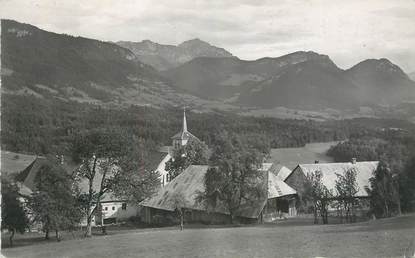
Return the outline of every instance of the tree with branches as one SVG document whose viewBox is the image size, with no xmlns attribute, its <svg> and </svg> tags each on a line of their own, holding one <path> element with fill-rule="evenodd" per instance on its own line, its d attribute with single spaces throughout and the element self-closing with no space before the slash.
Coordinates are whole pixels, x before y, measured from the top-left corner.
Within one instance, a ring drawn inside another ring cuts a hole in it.
<svg viewBox="0 0 415 258">
<path fill-rule="evenodd" d="M 307 175 L 307 179 L 304 186 L 305 192 L 304 196 L 307 196 L 308 200 L 312 202 L 313 206 L 314 220 L 314 224 L 318 224 L 318 215 L 322 218 L 323 225 L 328 223 L 328 209 L 332 199 L 333 195 L 332 191 L 330 190 L 323 184 L 322 179 L 323 176 L 321 171 L 317 170 L 308 174 Z"/>
<path fill-rule="evenodd" d="M 11 234 L 9 238 L 10 246 L 13 246 L 13 242 L 14 236 L 16 232 L 23 234 L 29 226 L 29 221 L 25 210 L 20 200 L 20 198 L 17 185 L 11 182 L 9 179 L 2 177 L 1 184 L 1 193 L 2 197 L 1 212 L 1 229 L 7 229 Z"/>
<path fill-rule="evenodd" d="M 358 201 L 355 197 L 359 190 L 356 179 L 357 172 L 355 168 L 347 169 L 343 174 L 336 173 L 337 179 L 335 182 L 335 187 L 337 194 L 338 203 L 341 213 L 341 218 L 343 221 L 343 215 L 344 213 L 346 222 L 353 222 L 355 214 L 354 213 L 355 207 L 358 203 Z"/>
<path fill-rule="evenodd" d="M 370 188 L 365 188 L 370 195 L 370 201 L 372 213 L 377 217 L 389 217 L 398 212 L 399 204 L 399 196 L 397 186 L 394 180 L 393 175 L 391 171 L 387 162 L 381 160 L 379 163 L 377 168 L 374 173 L 373 177 L 369 179 L 370 184 Z"/>
<path fill-rule="evenodd" d="M 172 157 L 166 164 L 166 169 L 169 173 L 171 180 L 177 176 L 187 168 L 191 165 L 207 165 L 209 157 L 209 151 L 207 145 L 203 142 L 195 138 L 191 137 L 186 145 L 185 145 L 173 150 Z"/>
<path fill-rule="evenodd" d="M 222 132 L 218 137 L 215 145 L 213 153 L 210 159 L 210 167 L 205 177 L 205 188 L 204 197 L 206 205 L 213 209 L 219 205 L 224 205 L 229 213 L 232 223 L 237 215 L 241 205 L 256 201 L 264 197 L 264 188 L 262 183 L 264 179 L 264 174 L 259 170 L 262 164 L 263 158 L 265 154 L 250 146 L 235 135 L 231 135 L 226 132 Z"/>
<path fill-rule="evenodd" d="M 125 147 L 129 144 L 126 134 L 118 130 L 110 129 L 96 129 L 76 135 L 73 141 L 72 145 L 73 159 L 82 163 L 77 171 L 77 176 L 79 180 L 86 179 L 88 183 L 88 192 L 81 197 L 86 214 L 87 223 L 85 236 L 90 237 L 92 233 L 92 218 L 98 213 L 97 209 L 101 207 L 101 200 L 105 194 L 111 192 L 113 188 L 113 180 L 121 170 L 118 165 L 120 160 L 125 154 Z M 103 233 L 105 233 L 105 227 L 102 227 Z M 94 184 L 95 181 L 99 183 Z"/>
<path fill-rule="evenodd" d="M 160 186 L 160 174 L 151 167 L 153 165 L 148 163 L 150 159 L 150 153 L 145 146 L 145 142 L 132 136 L 130 138 L 130 143 L 126 147 L 126 154 L 121 157 L 118 163 L 120 169 L 120 173 L 117 173 L 112 179 L 112 183 L 114 186 L 111 192 L 118 198 L 126 200 L 134 204 L 138 204 L 145 199 L 153 195 Z"/>
<path fill-rule="evenodd" d="M 178 192 L 174 193 L 170 200 L 172 206 L 180 222 L 180 230 L 182 231 L 184 228 L 184 224 L 185 208 L 188 203 L 184 194 L 182 193 L 184 192 Z"/>
<path fill-rule="evenodd" d="M 47 163 L 43 164 L 35 178 L 35 184 L 36 190 L 29 199 L 29 206 L 34 216 L 34 221 L 41 222 L 45 233 L 45 238 L 49 240 L 49 233 L 51 230 L 55 230 L 57 242 L 61 240 L 60 231 L 68 229 L 71 230 L 75 228 L 79 223 L 82 217 L 81 209 L 77 202 L 76 193 L 73 180 L 59 164 L 54 159 L 49 159 Z"/>
</svg>

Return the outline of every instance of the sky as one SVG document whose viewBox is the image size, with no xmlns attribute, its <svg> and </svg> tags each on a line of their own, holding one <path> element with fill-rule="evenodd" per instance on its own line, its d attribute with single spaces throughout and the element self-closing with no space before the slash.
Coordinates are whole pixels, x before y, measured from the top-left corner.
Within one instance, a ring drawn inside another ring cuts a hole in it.
<svg viewBox="0 0 415 258">
<path fill-rule="evenodd" d="M 224 48 L 242 59 L 251 60 L 263 57 L 276 57 L 299 50 L 313 51 L 330 56 L 337 65 L 346 69 L 365 59 L 372 58 L 387 58 L 397 64 L 407 72 L 415 72 L 415 0 L 289 0 L 157 0 L 69 0 L 65 1 L 45 0 L 0 0 L 0 17 L 31 24 L 46 30 L 108 41 L 126 40 L 131 41 L 141 41 L 147 39 L 163 44 L 171 44 L 176 45 L 186 40 L 198 38 L 216 46 Z"/>
</svg>

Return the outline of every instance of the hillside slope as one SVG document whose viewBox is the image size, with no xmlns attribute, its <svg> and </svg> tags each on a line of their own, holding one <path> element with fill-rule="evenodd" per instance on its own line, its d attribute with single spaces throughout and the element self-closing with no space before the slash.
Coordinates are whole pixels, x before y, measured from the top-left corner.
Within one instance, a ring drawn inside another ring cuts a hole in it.
<svg viewBox="0 0 415 258">
<path fill-rule="evenodd" d="M 380 59 L 370 59 L 362 61 L 346 71 L 346 73 L 358 88 L 358 96 L 361 101 L 372 104 L 391 105 L 395 105 L 402 102 L 415 100 L 415 82 L 410 79 L 407 74 L 404 73 L 400 67 L 394 64 L 387 59 L 384 58 Z"/>
<path fill-rule="evenodd" d="M 170 87 L 167 81 L 154 68 L 139 61 L 133 52 L 113 43 L 49 32 L 28 24 L 24 24 L 10 20 L 1 20 L 2 31 L 1 44 L 2 61 L 2 94 L 27 95 L 40 99 L 46 99 L 57 98 L 63 101 L 69 100 L 104 105 L 129 105 L 182 106 L 187 104 L 196 103 L 200 105 L 210 105 L 211 103 L 199 99 L 194 96 L 178 93 Z"/>
</svg>

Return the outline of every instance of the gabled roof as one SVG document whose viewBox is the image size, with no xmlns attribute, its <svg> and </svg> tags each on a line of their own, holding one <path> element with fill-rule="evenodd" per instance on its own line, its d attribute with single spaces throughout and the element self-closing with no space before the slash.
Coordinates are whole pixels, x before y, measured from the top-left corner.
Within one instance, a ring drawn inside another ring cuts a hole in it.
<svg viewBox="0 0 415 258">
<path fill-rule="evenodd" d="M 205 191 L 204 179 L 209 167 L 204 165 L 191 165 L 175 178 L 170 183 L 163 187 L 152 197 L 141 202 L 140 205 L 153 208 L 171 211 L 174 211 L 174 199 L 176 194 L 179 193 L 184 197 L 184 208 L 198 210 L 207 210 L 204 206 L 196 201 L 197 196 Z M 280 180 L 270 171 L 272 164 L 263 164 L 261 171 L 268 174 L 268 185 L 266 181 L 258 182 L 268 189 L 268 199 L 271 198 L 281 197 L 287 195 L 296 194 L 296 191 Z M 243 204 L 236 213 L 237 214 L 242 217 L 251 218 L 257 218 L 266 204 L 267 198 L 264 198 L 257 201 Z M 213 212 L 228 214 L 228 212 L 224 205 L 219 204 Z"/>
<path fill-rule="evenodd" d="M 314 172 L 318 170 L 322 172 L 322 182 L 327 188 L 335 193 L 335 183 L 337 179 L 337 174 L 344 174 L 347 170 L 352 169 L 356 169 L 357 174 L 356 176 L 356 180 L 359 190 L 356 196 L 364 197 L 368 196 L 368 194 L 365 189 L 365 188 L 370 186 L 369 180 L 373 175 L 378 166 L 379 161 L 367 161 L 363 162 L 359 162 L 353 163 L 349 162 L 343 163 L 328 163 L 306 164 L 299 164 L 295 170 L 300 169 L 306 175 L 310 173 Z"/>
<path fill-rule="evenodd" d="M 19 188 L 27 188 L 23 190 L 21 190 L 28 194 L 28 191 L 35 191 L 36 189 L 35 182 L 35 178 L 37 177 L 43 166 L 51 162 L 45 157 L 39 156 L 35 158 L 33 162 L 29 164 L 26 168 L 16 175 L 15 179 L 19 182 Z M 75 166 L 73 162 L 68 160 L 62 164 L 61 165 L 64 170 L 68 175 L 72 175 L 72 174 L 74 170 Z"/>
<path fill-rule="evenodd" d="M 187 131 L 181 131 L 170 138 L 175 139 L 190 140 L 188 139 L 193 138 L 198 139 L 198 138 L 189 132 Z"/>
<path fill-rule="evenodd" d="M 153 208 L 172 211 L 174 210 L 174 205 L 173 200 L 176 193 L 182 194 L 185 200 L 184 202 L 185 208 L 199 210 L 204 210 L 203 206 L 197 203 L 195 199 L 200 191 L 204 191 L 204 178 L 206 173 L 208 169 L 208 166 L 200 165 L 191 165 L 180 174 L 176 177 L 168 184 L 160 189 L 157 194 L 152 197 L 141 202 L 140 205 Z"/>
<path fill-rule="evenodd" d="M 268 173 L 268 199 L 277 198 L 285 196 L 297 194 L 297 192 L 292 188 L 284 182 L 277 177 L 279 176 L 277 176 L 272 173 Z"/>
<path fill-rule="evenodd" d="M 16 176 L 16 180 L 20 182 L 29 189 L 33 191 L 34 191 L 36 187 L 35 184 L 35 179 L 37 176 L 41 168 L 48 162 L 46 158 L 42 157 L 37 157 L 30 165 Z"/>
<path fill-rule="evenodd" d="M 285 181 L 287 177 L 291 174 L 292 171 L 286 167 L 285 166 L 281 166 L 281 167 L 278 172 L 277 176 L 280 180 Z"/>
</svg>

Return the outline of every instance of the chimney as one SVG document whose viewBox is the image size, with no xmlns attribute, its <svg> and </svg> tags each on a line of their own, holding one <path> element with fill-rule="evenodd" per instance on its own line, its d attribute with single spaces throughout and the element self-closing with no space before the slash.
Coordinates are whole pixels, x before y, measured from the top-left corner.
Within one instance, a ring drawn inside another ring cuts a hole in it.
<svg viewBox="0 0 415 258">
<path fill-rule="evenodd" d="M 315 160 L 314 162 L 315 164 L 319 164 L 319 160 Z"/>
<path fill-rule="evenodd" d="M 352 164 L 356 164 L 356 160 L 358 160 L 356 158 L 352 158 L 351 162 Z"/>
</svg>

